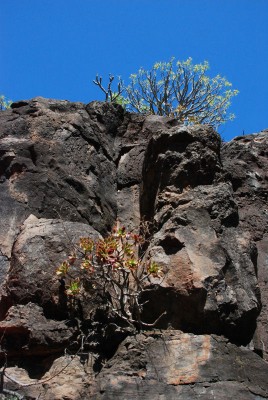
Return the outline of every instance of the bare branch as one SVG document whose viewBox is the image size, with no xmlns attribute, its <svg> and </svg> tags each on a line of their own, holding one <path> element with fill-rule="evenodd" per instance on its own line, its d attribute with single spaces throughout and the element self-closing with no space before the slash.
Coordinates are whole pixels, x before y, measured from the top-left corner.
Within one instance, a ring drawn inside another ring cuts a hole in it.
<svg viewBox="0 0 268 400">
<path fill-rule="evenodd" d="M 120 78 L 119 78 L 117 86 L 118 91 L 113 93 L 112 89 L 112 85 L 114 80 L 114 76 L 110 74 L 109 75 L 109 81 L 107 87 L 107 89 L 103 86 L 102 81 L 102 77 L 99 77 L 97 73 L 95 80 L 93 80 L 93 83 L 99 87 L 101 91 L 105 94 L 105 101 L 108 102 L 117 102 L 115 101 L 121 96 L 124 89 L 124 87 L 123 83 Z"/>
</svg>

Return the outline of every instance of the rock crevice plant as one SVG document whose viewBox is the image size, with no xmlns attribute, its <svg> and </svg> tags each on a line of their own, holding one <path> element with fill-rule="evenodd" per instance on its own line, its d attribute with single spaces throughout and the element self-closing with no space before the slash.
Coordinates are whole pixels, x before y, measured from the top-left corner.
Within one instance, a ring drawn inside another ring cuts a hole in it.
<svg viewBox="0 0 268 400">
<path fill-rule="evenodd" d="M 142 295 L 147 291 L 155 290 L 163 278 L 163 274 L 159 266 L 153 261 L 144 261 L 141 255 L 141 249 L 144 242 L 144 238 L 137 234 L 131 232 L 127 232 L 124 227 L 114 229 L 110 235 L 103 239 L 94 240 L 88 237 L 81 238 L 77 250 L 70 255 L 57 269 L 56 274 L 63 280 L 66 287 L 66 293 L 69 299 L 79 299 L 81 303 L 87 299 L 92 299 L 97 296 L 102 299 L 109 309 L 109 314 L 120 320 L 125 325 L 138 329 L 155 326 L 160 319 L 165 313 L 160 314 L 152 324 L 142 320 L 143 303 L 141 301 Z"/>
</svg>

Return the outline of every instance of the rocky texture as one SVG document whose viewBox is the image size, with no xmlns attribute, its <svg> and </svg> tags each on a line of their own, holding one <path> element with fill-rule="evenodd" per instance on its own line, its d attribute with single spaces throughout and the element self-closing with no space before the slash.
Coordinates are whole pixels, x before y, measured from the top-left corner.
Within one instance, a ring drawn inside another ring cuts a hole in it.
<svg viewBox="0 0 268 400">
<path fill-rule="evenodd" d="M 94 373 L 93 373 L 90 362 L 90 357 L 88 363 L 81 363 L 80 357 L 66 355 L 51 361 L 51 360 L 46 361 L 50 368 L 48 372 L 44 375 L 41 380 L 35 378 L 33 374 L 29 375 L 24 368 L 16 366 L 6 368 L 6 375 L 13 378 L 13 382 L 10 382 L 9 387 L 15 391 L 18 386 L 18 381 L 20 385 L 20 393 L 25 395 L 24 399 L 55 400 L 68 399 L 72 400 L 89 398 L 89 390 L 90 384 L 93 380 Z"/>
<path fill-rule="evenodd" d="M 101 399 L 105 400 L 130 398 L 134 400 L 142 398 L 146 400 L 173 400 L 177 399 L 192 400 L 203 398 L 207 400 L 233 398 L 248 400 L 265 399 L 268 395 L 268 384 L 267 380 L 268 364 L 264 363 L 258 356 L 248 349 L 237 347 L 221 337 L 216 336 L 187 334 L 177 331 L 167 331 L 163 332 L 148 332 L 128 338 L 122 342 L 113 358 L 107 362 L 95 379 L 91 366 L 92 362 L 90 355 L 86 363 L 82 364 L 78 357 L 60 357 L 52 364 L 49 373 L 45 374 L 41 380 L 42 384 L 26 375 L 23 369 L 16 367 L 7 368 L 7 375 L 14 377 L 18 381 L 25 385 L 37 384 L 24 389 L 30 399 L 37 398 L 44 400 L 69 399 Z M 71 386 L 69 380 L 71 375 L 72 379 Z"/>
<path fill-rule="evenodd" d="M 231 142 L 224 145 L 222 152 L 222 159 L 225 170 L 229 172 L 230 179 L 234 190 L 234 199 L 238 205 L 240 225 L 244 231 L 248 231 L 256 244 L 257 251 L 255 256 L 257 267 L 257 273 L 261 295 L 262 303 L 262 309 L 257 321 L 257 327 L 254 338 L 254 344 L 257 351 L 268 361 L 268 259 L 267 255 L 268 249 L 268 145 L 268 131 L 264 131 L 256 135 L 241 136 L 236 138 Z"/>
<path fill-rule="evenodd" d="M 226 398 L 226 394 L 241 400 L 268 398 L 267 364 L 261 357 L 267 360 L 268 325 L 267 300 L 267 195 L 268 189 L 267 132 L 238 138 L 222 146 L 218 134 L 209 126 L 185 127 L 172 118 L 128 114 L 118 105 L 94 102 L 87 105 L 38 98 L 13 104 L 12 109 L 0 113 L 0 187 L 1 209 L 0 244 L 0 331 L 2 354 L 7 353 L 8 365 L 5 371 L 5 382 L 11 390 L 18 389 L 32 399 L 103 399 L 122 398 L 169 399 Z M 70 253 L 81 236 L 97 237 L 107 234 L 116 221 L 136 230 L 143 219 L 150 225 L 149 242 L 145 257 L 154 259 L 163 269 L 163 280 L 155 280 L 156 290 L 144 294 L 143 320 L 151 322 L 165 311 L 154 332 L 133 335 L 112 324 L 105 312 L 105 303 L 93 301 L 87 306 L 79 305 L 76 316 L 70 311 L 63 282 L 56 277 L 55 268 Z M 64 351 L 77 352 L 74 360 L 62 355 Z"/>
<path fill-rule="evenodd" d="M 3 335 L 1 345 L 6 351 L 10 357 L 27 355 L 28 356 L 42 354 L 40 355 L 51 354 L 55 351 L 58 352 L 65 349 L 70 343 L 73 338 L 73 328 L 67 326 L 65 322 L 63 321 L 48 320 L 43 314 L 42 308 L 36 304 L 28 302 L 27 305 L 18 305 L 10 307 L 7 313 L 5 320 L 1 322 L 1 326 L 0 328 Z"/>
<path fill-rule="evenodd" d="M 199 336 L 177 332 L 167 332 L 157 334 L 153 332 L 126 339 L 120 346 L 115 356 L 105 366 L 98 376 L 90 398 L 95 399 L 112 399 L 117 398 L 173 400 L 173 399 L 192 400 L 203 398 L 207 400 L 217 399 L 236 398 L 246 400 L 268 398 L 268 384 L 267 380 L 268 364 L 263 365 L 262 360 L 249 350 L 239 348 L 229 343 L 224 339 L 216 336 L 200 335 Z M 248 361 L 250 365 L 250 372 L 248 366 Z"/>
<path fill-rule="evenodd" d="M 180 127 L 152 138 L 148 147 L 144 163 L 143 180 L 144 189 L 142 195 L 141 210 L 146 219 L 153 221 L 157 232 L 152 238 L 148 252 L 165 271 L 167 275 L 162 285 L 166 288 L 163 292 L 161 305 L 166 306 L 165 295 L 170 298 L 165 322 L 176 328 L 192 332 L 221 333 L 235 341 L 245 344 L 249 342 L 255 327 L 254 323 L 260 310 L 260 299 L 256 276 L 256 266 L 255 259 L 256 249 L 249 232 L 240 228 L 237 205 L 234 200 L 231 185 L 226 178 L 220 162 L 220 141 L 211 128 L 199 127 L 188 128 Z M 158 301 L 156 313 L 160 309 Z"/>
<path fill-rule="evenodd" d="M 55 268 L 66 258 L 69 253 L 73 251 L 80 237 L 85 236 L 90 236 L 97 239 L 100 235 L 90 226 L 82 223 L 51 219 L 37 218 L 31 214 L 24 222 L 17 237 L 12 250 L 11 264 L 5 289 L 1 303 L 1 315 L 3 316 L 7 310 L 11 305 L 22 304 L 28 304 L 28 302 L 34 302 L 43 307 L 45 315 L 49 318 L 66 318 L 66 297 L 57 277 L 55 274 Z"/>
</svg>

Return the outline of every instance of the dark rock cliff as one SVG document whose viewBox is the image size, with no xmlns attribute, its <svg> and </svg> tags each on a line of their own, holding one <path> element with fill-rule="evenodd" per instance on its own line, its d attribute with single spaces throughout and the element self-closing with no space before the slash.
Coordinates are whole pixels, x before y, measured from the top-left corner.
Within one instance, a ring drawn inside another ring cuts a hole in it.
<svg viewBox="0 0 268 400">
<path fill-rule="evenodd" d="M 185 127 L 172 118 L 128 114 L 118 105 L 96 102 L 87 104 L 37 98 L 12 104 L 12 109 L 0 113 L 0 336 L 2 367 L 7 359 L 3 387 L 17 391 L 29 399 L 201 399 L 268 399 L 268 228 L 268 210 L 267 205 L 268 185 L 267 132 L 240 137 L 223 145 L 218 134 L 209 126 Z M 164 270 L 165 278 L 158 289 L 145 299 L 144 318 L 153 322 L 162 311 L 166 313 L 154 330 L 128 336 L 119 332 L 103 332 L 106 326 L 97 304 L 91 309 L 81 309 L 90 334 L 87 339 L 91 346 L 71 359 L 68 350 L 75 352 L 75 343 L 81 341 L 81 327 L 70 318 L 65 299 L 54 269 L 68 254 L 71 245 L 82 236 L 106 235 L 117 220 L 131 229 L 139 227 L 141 220 L 148 221 L 153 228 L 147 252 Z"/>
</svg>

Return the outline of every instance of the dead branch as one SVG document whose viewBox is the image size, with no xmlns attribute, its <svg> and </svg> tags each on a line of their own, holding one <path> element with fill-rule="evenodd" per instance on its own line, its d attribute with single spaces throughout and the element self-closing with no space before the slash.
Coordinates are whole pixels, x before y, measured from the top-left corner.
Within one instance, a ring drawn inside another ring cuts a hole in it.
<svg viewBox="0 0 268 400">
<path fill-rule="evenodd" d="M 108 84 L 107 89 L 103 86 L 102 81 L 102 77 L 99 77 L 97 73 L 95 80 L 93 80 L 93 83 L 99 87 L 101 91 L 105 94 L 105 101 L 108 102 L 116 102 L 120 95 L 121 96 L 124 89 L 123 86 L 123 84 L 120 78 L 119 79 L 117 87 L 117 91 L 116 93 L 112 91 L 112 84 L 114 80 L 114 76 L 110 74 L 109 75 L 109 80 Z"/>
</svg>

